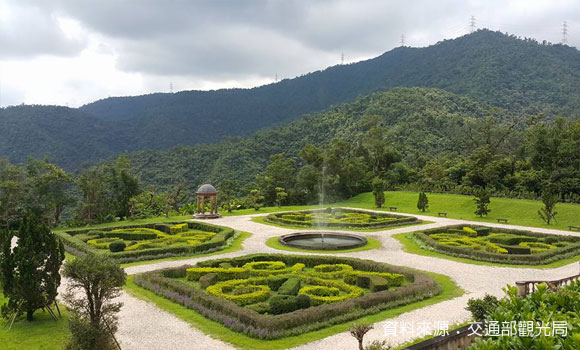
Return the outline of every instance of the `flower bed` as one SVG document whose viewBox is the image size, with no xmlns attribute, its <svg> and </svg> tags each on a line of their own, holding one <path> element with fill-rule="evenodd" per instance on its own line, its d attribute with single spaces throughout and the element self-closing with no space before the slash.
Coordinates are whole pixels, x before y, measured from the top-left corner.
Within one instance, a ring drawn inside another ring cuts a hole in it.
<svg viewBox="0 0 580 350">
<path fill-rule="evenodd" d="M 151 224 L 117 227 L 95 230 L 74 230 L 63 232 L 56 232 L 68 249 L 86 253 L 103 254 L 111 256 L 120 263 L 169 257 L 216 251 L 223 248 L 229 240 L 233 239 L 234 231 L 229 228 L 202 223 L 190 222 L 176 222 L 164 224 Z"/>
<path fill-rule="evenodd" d="M 194 310 L 210 319 L 221 323 L 231 329 L 255 338 L 272 339 L 292 336 L 346 322 L 393 307 L 432 297 L 440 292 L 440 286 L 428 276 L 411 269 L 389 265 L 368 260 L 325 256 L 307 256 L 259 254 L 226 259 L 199 262 L 197 265 L 159 270 L 135 276 L 134 282 L 139 286 Z M 264 271 L 284 271 L 283 273 L 265 274 Z"/>
<path fill-rule="evenodd" d="M 580 237 L 537 233 L 536 232 L 479 226 L 456 225 L 432 229 L 413 233 L 414 237 L 435 251 L 452 256 L 490 262 L 501 263 L 532 265 L 548 264 L 552 262 L 580 255 Z"/>
<path fill-rule="evenodd" d="M 291 212 L 281 212 L 268 215 L 265 219 L 266 222 L 292 226 L 348 228 L 355 229 L 366 229 L 379 228 L 409 224 L 422 223 L 419 219 L 411 216 L 397 215 L 385 213 L 379 213 L 361 210 L 334 208 L 328 208 L 326 209 L 310 210 Z"/>
</svg>

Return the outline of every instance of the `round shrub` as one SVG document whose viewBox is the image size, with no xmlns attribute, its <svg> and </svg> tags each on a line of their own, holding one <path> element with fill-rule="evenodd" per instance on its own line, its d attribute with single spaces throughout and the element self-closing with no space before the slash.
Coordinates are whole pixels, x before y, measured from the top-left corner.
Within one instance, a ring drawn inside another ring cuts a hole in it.
<svg viewBox="0 0 580 350">
<path fill-rule="evenodd" d="M 109 250 L 114 253 L 117 252 L 121 252 L 125 250 L 126 246 L 125 242 L 121 241 L 114 241 L 109 244 Z"/>
<path fill-rule="evenodd" d="M 330 278 L 341 278 L 347 273 L 353 270 L 352 266 L 345 264 L 323 264 L 314 266 L 314 270 L 316 275 L 318 275 Z"/>
<path fill-rule="evenodd" d="M 326 297 L 335 296 L 339 295 L 340 291 L 339 289 L 335 287 L 317 286 L 308 286 L 301 289 L 300 289 L 299 293 L 302 295 Z"/>
<path fill-rule="evenodd" d="M 276 270 L 283 269 L 287 266 L 284 262 L 280 261 L 260 261 L 256 262 L 253 262 L 247 263 L 242 267 L 252 270 Z"/>
</svg>

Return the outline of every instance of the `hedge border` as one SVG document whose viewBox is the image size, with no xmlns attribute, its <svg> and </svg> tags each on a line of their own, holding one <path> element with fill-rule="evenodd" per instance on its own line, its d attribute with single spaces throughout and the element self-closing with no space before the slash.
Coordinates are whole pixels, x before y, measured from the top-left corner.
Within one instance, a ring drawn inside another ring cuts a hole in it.
<svg viewBox="0 0 580 350">
<path fill-rule="evenodd" d="M 85 254 L 101 254 L 106 255 L 121 263 L 125 263 L 144 260 L 150 260 L 192 254 L 204 253 L 216 251 L 223 248 L 227 241 L 233 237 L 235 232 L 233 229 L 227 227 L 197 222 L 178 221 L 160 224 L 156 223 L 111 227 L 96 230 L 94 229 L 88 229 L 64 231 L 56 231 L 55 233 L 63 242 L 68 251 L 79 251 Z M 101 250 L 92 247 L 87 243 L 75 237 L 77 234 L 85 234 L 91 231 L 109 232 L 115 229 L 140 228 L 158 228 L 162 225 L 167 226 L 182 224 L 188 224 L 189 229 L 213 232 L 217 233 L 212 239 L 195 246 L 187 246 L 160 248 L 152 248 L 133 251 L 126 251 L 113 253 L 109 251 Z"/>
<path fill-rule="evenodd" d="M 543 265 L 575 256 L 580 255 L 580 237 L 576 236 L 549 234 L 524 230 L 489 227 L 481 225 L 450 225 L 421 231 L 413 232 L 412 235 L 419 240 L 440 253 L 460 258 L 464 258 L 495 263 L 521 265 Z M 469 227 L 473 229 L 482 227 L 489 228 L 495 233 L 506 233 L 541 238 L 553 237 L 558 239 L 558 241 L 570 241 L 576 243 L 566 247 L 540 253 L 530 254 L 499 254 L 439 244 L 436 240 L 430 237 L 430 234 L 443 233 L 450 229 L 459 229 L 457 228 Z"/>
<path fill-rule="evenodd" d="M 283 261 L 288 265 L 303 263 L 310 267 L 322 264 L 346 263 L 357 269 L 372 272 L 386 272 L 403 274 L 411 282 L 393 290 L 386 290 L 369 294 L 335 303 L 320 305 L 279 315 L 265 315 L 209 294 L 193 286 L 176 279 L 184 277 L 188 266 L 158 270 L 136 275 L 133 282 L 141 287 L 198 312 L 211 320 L 216 321 L 233 330 L 258 339 L 276 339 L 293 336 L 346 322 L 391 308 L 433 297 L 441 292 L 441 286 L 430 277 L 413 269 L 385 264 L 369 260 L 331 256 L 268 254 L 257 254 L 231 258 L 197 262 L 196 267 L 217 267 L 221 263 L 228 262 L 239 267 L 248 262 L 275 260 Z"/>
<path fill-rule="evenodd" d="M 396 219 L 392 220 L 387 223 L 368 224 L 350 223 L 327 223 L 320 226 L 327 228 L 339 228 L 362 229 L 367 229 L 384 228 L 412 224 L 419 224 L 423 221 L 413 216 L 382 213 L 364 210 L 345 208 L 332 208 L 332 210 L 338 210 L 350 213 L 355 213 L 368 214 L 387 217 Z M 285 219 L 281 217 L 284 215 L 302 213 L 306 214 L 311 213 L 328 212 L 328 209 L 312 209 L 310 210 L 305 210 L 281 212 L 272 213 L 263 218 L 265 222 L 267 222 L 276 224 L 294 226 L 315 227 L 315 225 L 311 223 L 303 221 Z"/>
</svg>

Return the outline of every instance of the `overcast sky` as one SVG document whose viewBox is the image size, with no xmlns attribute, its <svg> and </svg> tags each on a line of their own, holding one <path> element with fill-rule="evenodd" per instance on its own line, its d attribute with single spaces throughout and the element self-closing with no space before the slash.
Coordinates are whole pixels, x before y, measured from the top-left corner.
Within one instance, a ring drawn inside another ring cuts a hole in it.
<svg viewBox="0 0 580 350">
<path fill-rule="evenodd" d="M 292 77 L 340 63 L 342 52 L 346 63 L 373 57 L 400 45 L 401 35 L 405 34 L 406 45 L 421 47 L 469 33 L 469 16 L 475 16 L 477 26 L 553 42 L 561 42 L 563 21 L 567 20 L 569 45 L 578 47 L 580 43 L 580 0 L 442 0 L 402 1 L 380 0 L 261 1 L 257 0 L 205 1 L 187 0 L 0 0 L 0 106 L 19 104 L 57 104 L 75 107 L 101 98 L 169 91 L 172 82 L 174 91 L 231 87 L 251 87 L 273 82 L 277 73 L 279 79 Z"/>
</svg>

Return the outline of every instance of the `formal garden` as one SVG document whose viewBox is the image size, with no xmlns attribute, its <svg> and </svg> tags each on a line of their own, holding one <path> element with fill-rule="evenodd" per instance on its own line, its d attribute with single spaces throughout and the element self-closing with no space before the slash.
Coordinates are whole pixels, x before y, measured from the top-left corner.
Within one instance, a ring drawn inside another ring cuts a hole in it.
<svg viewBox="0 0 580 350">
<path fill-rule="evenodd" d="M 278 224 L 283 226 L 298 227 L 332 228 L 339 229 L 363 229 L 380 229 L 397 226 L 422 223 L 417 217 L 402 215 L 398 215 L 386 213 L 371 212 L 362 210 L 338 208 L 328 208 L 324 209 L 319 209 L 289 212 L 282 212 L 269 214 L 263 221 Z"/>
<path fill-rule="evenodd" d="M 428 249 L 451 256 L 495 263 L 521 265 L 543 265 L 574 257 L 580 254 L 580 237 L 576 236 L 545 234 L 536 232 L 484 226 L 460 225 L 454 225 L 415 232 L 410 234 L 423 249 Z"/>
<path fill-rule="evenodd" d="M 366 260 L 333 256 L 310 256 L 258 254 L 228 259 L 220 259 L 200 262 L 193 266 L 184 266 L 153 271 L 134 276 L 135 284 L 154 293 L 202 314 L 205 318 L 221 323 L 230 329 L 250 337 L 267 340 L 290 337 L 347 322 L 402 305 L 406 305 L 436 296 L 442 291 L 440 285 L 428 275 L 412 269 Z"/>
<path fill-rule="evenodd" d="M 57 232 L 57 234 L 64 242 L 68 251 L 76 255 L 90 253 L 103 254 L 111 257 L 118 262 L 122 263 L 207 253 L 218 251 L 237 238 L 233 229 L 204 223 L 192 222 L 170 222 L 168 223 L 151 223 L 139 225 L 121 226 L 98 229 L 71 230 Z"/>
</svg>

